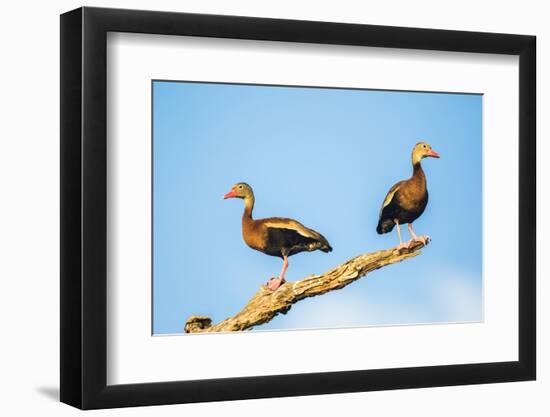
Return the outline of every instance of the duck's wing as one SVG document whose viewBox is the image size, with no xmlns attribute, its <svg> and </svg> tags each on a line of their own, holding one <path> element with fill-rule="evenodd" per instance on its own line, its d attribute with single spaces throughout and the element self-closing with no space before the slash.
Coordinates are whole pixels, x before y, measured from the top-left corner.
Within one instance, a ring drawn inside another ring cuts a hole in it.
<svg viewBox="0 0 550 417">
<path fill-rule="evenodd" d="M 394 220 L 393 218 L 396 206 L 396 195 L 402 186 L 403 184 L 403 180 L 391 187 L 384 200 L 379 213 L 379 218 L 376 230 L 378 234 L 388 233 L 393 229 L 394 225 Z"/>
<path fill-rule="evenodd" d="M 287 218 L 269 218 L 261 220 L 264 225 L 267 229 L 268 235 L 275 236 L 288 240 L 288 244 L 293 245 L 305 245 L 316 242 L 319 243 L 318 248 L 322 250 L 331 251 L 332 249 L 329 243 L 325 237 L 316 231 L 307 227 L 295 220 Z"/>
<path fill-rule="evenodd" d="M 282 229 L 287 229 L 292 230 L 296 232 L 300 235 L 306 238 L 315 239 L 324 239 L 322 235 L 314 230 L 308 228 L 299 222 L 295 220 L 287 218 L 269 218 L 263 220 L 264 225 L 269 228 Z"/>
<path fill-rule="evenodd" d="M 383 218 L 384 209 L 389 206 L 392 202 L 396 194 L 399 190 L 403 183 L 403 181 L 400 181 L 391 187 L 386 196 L 381 207 L 379 214 L 379 220 L 382 220 Z"/>
</svg>

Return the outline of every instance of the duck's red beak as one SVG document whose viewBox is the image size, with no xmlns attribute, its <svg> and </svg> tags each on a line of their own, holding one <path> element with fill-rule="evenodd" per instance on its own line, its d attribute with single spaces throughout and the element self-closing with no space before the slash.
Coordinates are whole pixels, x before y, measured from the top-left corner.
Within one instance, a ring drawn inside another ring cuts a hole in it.
<svg viewBox="0 0 550 417">
<path fill-rule="evenodd" d="M 233 190 L 229 191 L 231 192 L 226 193 L 223 197 L 225 199 L 231 198 L 235 198 L 237 195 L 235 191 Z"/>
<path fill-rule="evenodd" d="M 440 158 L 440 154 L 436 152 L 431 149 L 426 153 L 426 156 L 430 157 L 439 158 Z"/>
</svg>

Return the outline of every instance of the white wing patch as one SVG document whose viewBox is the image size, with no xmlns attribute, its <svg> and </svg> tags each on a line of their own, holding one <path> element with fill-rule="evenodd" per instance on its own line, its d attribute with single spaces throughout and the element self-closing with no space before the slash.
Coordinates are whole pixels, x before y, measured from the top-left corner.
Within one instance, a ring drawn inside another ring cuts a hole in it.
<svg viewBox="0 0 550 417">
<path fill-rule="evenodd" d="M 390 191 L 387 195 L 383 203 L 382 208 L 382 209 L 386 207 L 392 200 L 396 192 L 399 190 L 400 186 L 398 186 L 394 188 L 396 189 L 390 190 Z"/>
<path fill-rule="evenodd" d="M 303 236 L 314 239 L 318 239 L 318 234 L 304 226 L 300 223 L 296 221 L 289 219 L 287 220 L 285 219 L 280 221 L 267 221 L 264 223 L 267 227 L 276 228 L 289 229 L 294 230 Z"/>
</svg>

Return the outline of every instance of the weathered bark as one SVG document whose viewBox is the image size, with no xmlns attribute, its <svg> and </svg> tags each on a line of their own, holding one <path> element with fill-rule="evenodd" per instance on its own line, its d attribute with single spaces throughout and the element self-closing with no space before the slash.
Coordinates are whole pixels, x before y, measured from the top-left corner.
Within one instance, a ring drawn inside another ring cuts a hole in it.
<svg viewBox="0 0 550 417">
<path fill-rule="evenodd" d="M 209 317 L 201 316 L 193 316 L 188 319 L 184 329 L 186 333 L 222 332 L 245 330 L 268 322 L 280 313 L 287 313 L 293 304 L 306 298 L 321 295 L 331 291 L 340 289 L 357 280 L 375 270 L 416 256 L 420 254 L 420 250 L 424 245 L 420 242 L 415 242 L 411 247 L 398 251 L 394 249 L 383 250 L 371 253 L 362 254 L 351 259 L 322 274 L 310 276 L 298 281 L 284 283 L 277 291 L 271 292 L 264 284 L 240 312 L 214 325 Z"/>
</svg>

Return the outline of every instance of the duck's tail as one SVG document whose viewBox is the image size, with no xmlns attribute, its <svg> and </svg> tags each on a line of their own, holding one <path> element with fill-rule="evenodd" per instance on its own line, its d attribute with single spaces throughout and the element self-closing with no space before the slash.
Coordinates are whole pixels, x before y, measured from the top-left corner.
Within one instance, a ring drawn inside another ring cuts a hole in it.
<svg viewBox="0 0 550 417">
<path fill-rule="evenodd" d="M 328 253 L 332 251 L 333 249 L 328 242 L 327 240 L 320 249 L 322 251 L 326 253 Z"/>
<path fill-rule="evenodd" d="M 388 219 L 380 219 L 377 226 L 376 230 L 378 234 L 382 234 L 387 233 L 393 230 L 395 224 L 392 220 Z"/>
<path fill-rule="evenodd" d="M 326 238 L 318 232 L 314 232 L 317 233 L 317 249 L 327 253 L 331 252 L 333 249 Z"/>
</svg>

